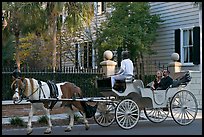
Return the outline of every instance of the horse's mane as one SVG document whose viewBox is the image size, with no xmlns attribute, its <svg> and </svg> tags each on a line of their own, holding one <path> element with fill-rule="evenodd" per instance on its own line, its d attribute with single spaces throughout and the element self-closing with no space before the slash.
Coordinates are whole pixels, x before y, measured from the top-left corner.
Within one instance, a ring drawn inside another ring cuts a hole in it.
<svg viewBox="0 0 204 137">
<path fill-rule="evenodd" d="M 34 87 L 33 80 L 34 79 L 30 78 L 29 79 L 31 86 L 31 91 L 33 92 L 34 91 Z"/>
<path fill-rule="evenodd" d="M 24 79 L 25 81 L 25 91 L 24 93 L 27 97 L 28 95 L 28 83 L 26 79 Z"/>
</svg>

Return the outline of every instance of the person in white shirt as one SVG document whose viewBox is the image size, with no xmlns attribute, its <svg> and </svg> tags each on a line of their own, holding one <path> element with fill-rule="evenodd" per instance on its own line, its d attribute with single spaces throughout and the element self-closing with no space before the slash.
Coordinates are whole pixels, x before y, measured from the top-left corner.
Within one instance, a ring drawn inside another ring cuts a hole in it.
<svg viewBox="0 0 204 137">
<path fill-rule="evenodd" d="M 124 51 L 122 54 L 123 60 L 122 59 L 120 69 L 115 75 L 111 76 L 111 79 L 112 87 L 114 87 L 115 81 L 116 80 L 123 80 L 127 77 L 134 76 L 133 73 L 134 65 L 133 67 L 133 62 L 129 59 L 129 55 L 128 51 Z"/>
</svg>

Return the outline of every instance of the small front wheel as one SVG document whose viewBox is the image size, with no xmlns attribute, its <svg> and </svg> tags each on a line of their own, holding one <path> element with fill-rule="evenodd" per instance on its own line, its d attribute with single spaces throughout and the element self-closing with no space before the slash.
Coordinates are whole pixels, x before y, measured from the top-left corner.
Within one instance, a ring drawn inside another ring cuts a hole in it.
<svg viewBox="0 0 204 137">
<path fill-rule="evenodd" d="M 170 103 L 170 107 L 172 118 L 173 116 L 174 121 L 180 125 L 187 125 L 191 123 L 195 120 L 197 114 L 198 106 L 195 96 L 189 91 L 185 90 L 180 90 L 182 91 L 177 92 L 173 97 Z"/>
<path fill-rule="evenodd" d="M 103 127 L 107 127 L 111 125 L 115 120 L 115 109 L 117 104 L 115 103 L 100 102 L 97 108 L 97 110 L 94 116 L 94 119 L 97 124 Z"/>
<path fill-rule="evenodd" d="M 165 120 L 168 116 L 169 115 L 169 111 L 168 108 L 144 108 L 144 113 L 148 120 L 154 123 L 160 123 L 164 121 L 165 121 Z"/>
<path fill-rule="evenodd" d="M 116 114 L 115 112 L 116 121 L 119 126 L 124 129 L 130 129 L 134 127 L 138 122 L 140 115 L 140 111 L 138 106 L 135 101 L 134 101 L 130 99 L 125 99 L 120 102 L 116 108 Z"/>
</svg>

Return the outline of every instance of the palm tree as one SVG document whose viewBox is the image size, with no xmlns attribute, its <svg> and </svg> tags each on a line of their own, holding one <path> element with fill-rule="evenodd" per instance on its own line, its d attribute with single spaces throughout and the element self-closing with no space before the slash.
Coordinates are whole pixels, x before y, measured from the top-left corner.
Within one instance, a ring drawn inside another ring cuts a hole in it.
<svg viewBox="0 0 204 137">
<path fill-rule="evenodd" d="M 34 32 L 40 28 L 44 28 L 40 26 L 38 22 L 40 19 L 44 19 L 45 18 L 40 18 L 41 12 L 42 12 L 41 3 L 37 2 L 3 2 L 3 9 L 6 11 L 7 15 L 8 29 L 12 35 L 13 34 L 15 37 L 15 46 L 16 50 L 15 57 L 18 68 L 20 71 L 20 67 L 19 48 L 19 40 L 20 36 L 29 32 Z M 33 14 L 34 13 L 36 14 Z"/>
<path fill-rule="evenodd" d="M 53 70 L 55 73 L 56 65 L 56 51 L 57 31 L 57 27 L 60 27 L 56 24 L 59 22 L 59 17 L 63 15 L 64 21 L 60 22 L 66 27 L 66 31 L 70 31 L 68 32 L 73 33 L 77 30 L 77 28 L 87 23 L 90 24 L 90 21 L 92 16 L 91 12 L 92 6 L 89 2 L 3 2 L 3 8 L 7 11 L 8 15 L 8 28 L 10 31 L 15 37 L 15 41 L 16 53 L 15 57 L 18 68 L 20 70 L 19 46 L 19 39 L 21 35 L 25 35 L 29 32 L 36 32 L 36 34 L 41 33 L 47 33 L 47 36 L 51 37 L 50 38 L 50 44 L 52 48 L 52 62 Z M 84 22 L 84 18 L 86 18 L 86 22 Z"/>
<path fill-rule="evenodd" d="M 64 20 L 65 21 L 62 21 L 60 26 L 58 26 L 59 27 L 63 24 L 66 28 L 66 31 L 70 31 L 68 32 L 73 33 L 84 23 L 89 25 L 93 14 L 89 11 L 93 11 L 91 9 L 93 8 L 91 4 L 87 2 L 45 2 L 47 3 L 42 3 L 47 6 L 45 6 L 45 12 L 46 10 L 48 21 L 47 19 L 48 29 L 48 35 L 50 36 L 51 40 L 50 46 L 51 44 L 52 46 L 52 59 L 53 72 L 57 71 L 56 70 L 56 49 L 57 35 L 57 31 L 59 28 L 57 28 L 58 18 L 59 20 L 60 15 L 63 16 Z M 84 18 L 86 18 L 86 22 L 82 22 L 84 21 Z"/>
</svg>

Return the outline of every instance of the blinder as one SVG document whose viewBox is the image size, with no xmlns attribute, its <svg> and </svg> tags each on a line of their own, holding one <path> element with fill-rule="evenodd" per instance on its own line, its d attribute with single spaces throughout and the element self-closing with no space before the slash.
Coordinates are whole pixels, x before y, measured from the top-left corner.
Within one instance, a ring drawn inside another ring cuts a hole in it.
<svg viewBox="0 0 204 137">
<path fill-rule="evenodd" d="M 21 98 L 25 97 L 24 96 L 23 92 L 25 91 L 25 87 L 26 85 L 25 81 L 19 78 L 17 78 L 17 79 L 13 85 L 12 88 L 12 89 L 16 94 L 17 91 L 15 91 L 18 87 L 19 91 L 18 90 L 20 97 Z M 22 86 L 20 86 L 18 80 L 21 80 L 22 82 Z"/>
</svg>

